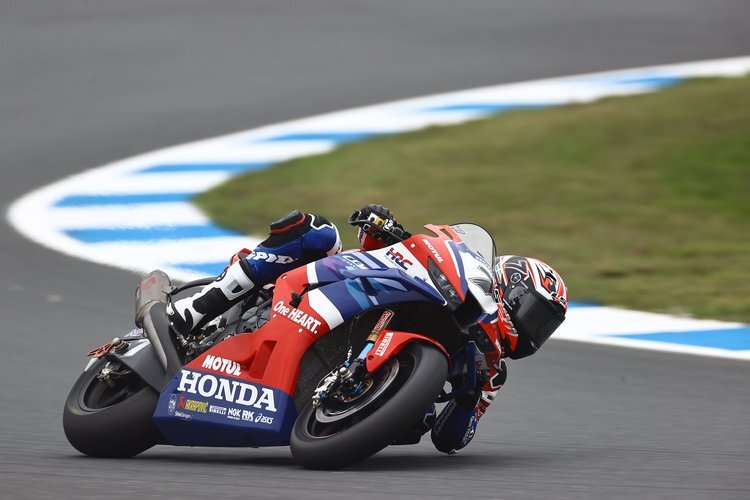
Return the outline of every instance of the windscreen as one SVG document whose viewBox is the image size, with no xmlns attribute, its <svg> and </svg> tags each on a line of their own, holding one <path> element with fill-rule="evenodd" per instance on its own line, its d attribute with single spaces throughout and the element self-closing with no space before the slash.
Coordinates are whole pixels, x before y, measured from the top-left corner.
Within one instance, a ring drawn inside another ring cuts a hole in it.
<svg viewBox="0 0 750 500">
<path fill-rule="evenodd" d="M 478 225 L 471 223 L 451 224 L 452 228 L 472 251 L 480 255 L 486 262 L 492 268 L 496 251 L 495 244 L 493 238 L 485 229 Z"/>
</svg>

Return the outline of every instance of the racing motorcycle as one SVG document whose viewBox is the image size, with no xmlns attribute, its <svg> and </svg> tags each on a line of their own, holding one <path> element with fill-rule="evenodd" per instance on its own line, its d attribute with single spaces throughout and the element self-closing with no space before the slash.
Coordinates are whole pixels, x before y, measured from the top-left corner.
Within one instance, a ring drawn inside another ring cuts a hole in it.
<svg viewBox="0 0 750 500">
<path fill-rule="evenodd" d="M 70 443 L 83 454 L 100 457 L 132 457 L 158 444 L 185 446 L 290 446 L 294 459 L 307 468 L 338 469 L 364 459 L 401 439 L 435 403 L 445 402 L 471 391 L 501 348 L 492 332 L 498 317 L 491 266 L 496 248 L 489 233 L 476 224 L 426 225 L 427 233 L 406 238 L 394 228 L 395 243 L 379 250 L 338 254 L 300 267 L 281 275 L 273 288 L 257 292 L 188 338 L 171 332 L 165 307 L 172 298 L 209 283 L 211 278 L 174 286 L 167 274 L 157 270 L 145 275 L 136 291 L 136 328 L 88 354 L 91 358 L 67 397 L 63 417 L 64 431 Z"/>
</svg>

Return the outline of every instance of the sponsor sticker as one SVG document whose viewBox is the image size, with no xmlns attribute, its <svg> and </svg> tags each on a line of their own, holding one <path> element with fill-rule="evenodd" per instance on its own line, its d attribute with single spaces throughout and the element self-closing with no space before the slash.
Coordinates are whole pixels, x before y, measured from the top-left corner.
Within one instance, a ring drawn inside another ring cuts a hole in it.
<svg viewBox="0 0 750 500">
<path fill-rule="evenodd" d="M 274 254 L 260 251 L 256 251 L 251 254 L 248 258 L 250 260 L 260 260 L 265 261 L 270 263 L 283 264 L 288 264 L 294 262 L 296 259 L 289 256 L 279 255 Z"/>
<path fill-rule="evenodd" d="M 242 410 L 240 414 L 240 420 L 247 422 L 264 424 L 268 425 L 272 425 L 274 420 L 274 416 L 269 416 L 259 412 L 246 410 Z M 233 419 L 237 420 L 236 418 Z"/>
<path fill-rule="evenodd" d="M 223 415 L 223 416 L 227 414 L 227 408 L 222 406 L 214 405 L 209 405 L 208 412 L 214 414 Z"/>
<path fill-rule="evenodd" d="M 273 424 L 274 417 L 270 416 L 267 416 L 261 413 L 255 417 L 254 422 L 255 423 L 267 424 L 269 425 Z"/>
<path fill-rule="evenodd" d="M 314 334 L 318 333 L 318 328 L 322 323 L 311 315 L 310 315 L 299 309 L 287 306 L 283 301 L 279 301 L 274 306 L 273 311 L 299 325 L 304 329 Z"/>
<path fill-rule="evenodd" d="M 385 309 L 371 333 L 371 335 L 378 335 L 385 329 L 392 318 L 394 314 L 390 309 Z"/>
<path fill-rule="evenodd" d="M 404 258 L 404 257 L 401 253 L 396 251 L 392 246 L 386 253 L 386 257 L 395 263 L 404 270 L 406 270 L 413 265 L 413 262 Z"/>
<path fill-rule="evenodd" d="M 441 256 L 431 243 L 426 239 L 422 239 L 423 242 L 428 248 L 439 264 L 443 262 L 443 258 Z"/>
<path fill-rule="evenodd" d="M 177 396 L 174 394 L 172 394 L 169 401 L 168 406 L 168 414 L 170 415 L 174 415 L 176 408 L 177 400 Z"/>
<path fill-rule="evenodd" d="M 197 400 L 187 399 L 184 405 L 184 409 L 187 411 L 197 412 L 202 413 L 206 413 L 208 408 L 208 402 L 199 401 Z"/>
<path fill-rule="evenodd" d="M 393 332 L 389 332 L 385 334 L 383 339 L 378 346 L 375 351 L 375 355 L 380 356 L 384 355 L 391 341 L 393 336 Z"/>
<path fill-rule="evenodd" d="M 241 375 L 241 365 L 237 362 L 216 356 L 207 355 L 201 366 L 207 369 L 218 372 L 222 372 L 230 375 L 239 376 Z"/>
<path fill-rule="evenodd" d="M 273 390 L 264 387 L 260 388 L 250 383 L 229 379 L 190 370 L 182 369 L 177 391 L 198 395 L 204 397 L 248 407 L 252 407 L 271 412 L 277 412 Z M 177 406 L 180 407 L 181 400 Z"/>
<path fill-rule="evenodd" d="M 353 256 L 346 254 L 338 256 L 344 260 L 349 264 L 350 264 L 349 269 L 361 269 L 365 270 L 368 268 L 365 263 L 361 261 Z"/>
</svg>

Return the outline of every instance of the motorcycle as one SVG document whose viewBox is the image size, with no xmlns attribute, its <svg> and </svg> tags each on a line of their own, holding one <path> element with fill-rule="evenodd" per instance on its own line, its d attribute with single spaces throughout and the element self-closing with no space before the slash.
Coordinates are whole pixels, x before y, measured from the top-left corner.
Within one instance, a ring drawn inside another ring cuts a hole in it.
<svg viewBox="0 0 750 500">
<path fill-rule="evenodd" d="M 91 358 L 67 397 L 62 421 L 68 441 L 83 454 L 99 457 L 132 457 L 156 445 L 251 447 L 290 445 L 293 458 L 303 466 L 316 469 L 338 469 L 367 458 L 403 437 L 435 402 L 447 402 L 470 391 L 501 350 L 495 331 L 498 318 L 492 267 L 496 247 L 489 233 L 476 224 L 426 225 L 427 233 L 404 238 L 394 227 L 395 243 L 375 251 L 342 253 L 297 268 L 280 276 L 271 290 L 260 290 L 188 338 L 171 332 L 165 306 L 175 296 L 211 282 L 211 278 L 173 286 L 169 277 L 157 269 L 144 277 L 136 291 L 136 329 L 88 353 Z"/>
</svg>

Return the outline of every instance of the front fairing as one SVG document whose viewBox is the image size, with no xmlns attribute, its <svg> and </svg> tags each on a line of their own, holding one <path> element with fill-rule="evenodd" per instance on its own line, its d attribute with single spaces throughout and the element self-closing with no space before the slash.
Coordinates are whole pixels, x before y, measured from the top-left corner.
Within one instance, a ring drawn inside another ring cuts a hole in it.
<svg viewBox="0 0 750 500">
<path fill-rule="evenodd" d="M 468 335 L 491 331 L 497 322 L 497 311 L 490 298 L 486 281 L 487 263 L 448 227 L 437 236 L 417 235 L 403 242 L 375 251 L 332 256 L 285 273 L 277 280 L 268 322 L 250 335 L 236 335 L 221 342 L 183 367 L 162 392 L 153 419 L 169 443 L 181 445 L 262 446 L 287 444 L 291 427 L 297 415 L 297 398 L 303 398 L 307 386 L 320 379 L 312 376 L 320 354 L 306 358 L 310 345 L 333 338 L 332 330 L 367 310 L 399 303 L 428 302 L 438 307 L 448 305 L 427 270 L 430 260 L 440 268 L 465 304 L 470 304 L 472 323 L 463 332 Z M 390 348 L 397 344 L 396 333 L 383 330 L 383 335 L 391 334 Z M 373 356 L 378 357 L 378 348 L 387 343 L 377 343 Z M 298 383 L 303 373 L 307 378 L 302 386 Z M 383 346 L 383 358 L 388 358 L 388 350 Z M 458 339 L 463 344 L 472 338 Z M 454 316 L 461 311 L 450 311 Z"/>
<path fill-rule="evenodd" d="M 428 268 L 438 269 L 462 303 L 471 301 L 472 314 L 469 323 L 476 321 L 490 325 L 497 322 L 496 288 L 490 263 L 494 257 L 494 242 L 485 230 L 472 223 L 450 226 L 425 226 L 435 235 L 418 234 L 405 241 L 368 252 L 351 252 L 329 257 L 307 265 L 307 286 L 312 290 L 307 293 L 311 306 L 323 316 L 331 329 L 366 309 L 399 303 L 425 301 L 455 309 L 456 305 L 449 304 Z"/>
</svg>

